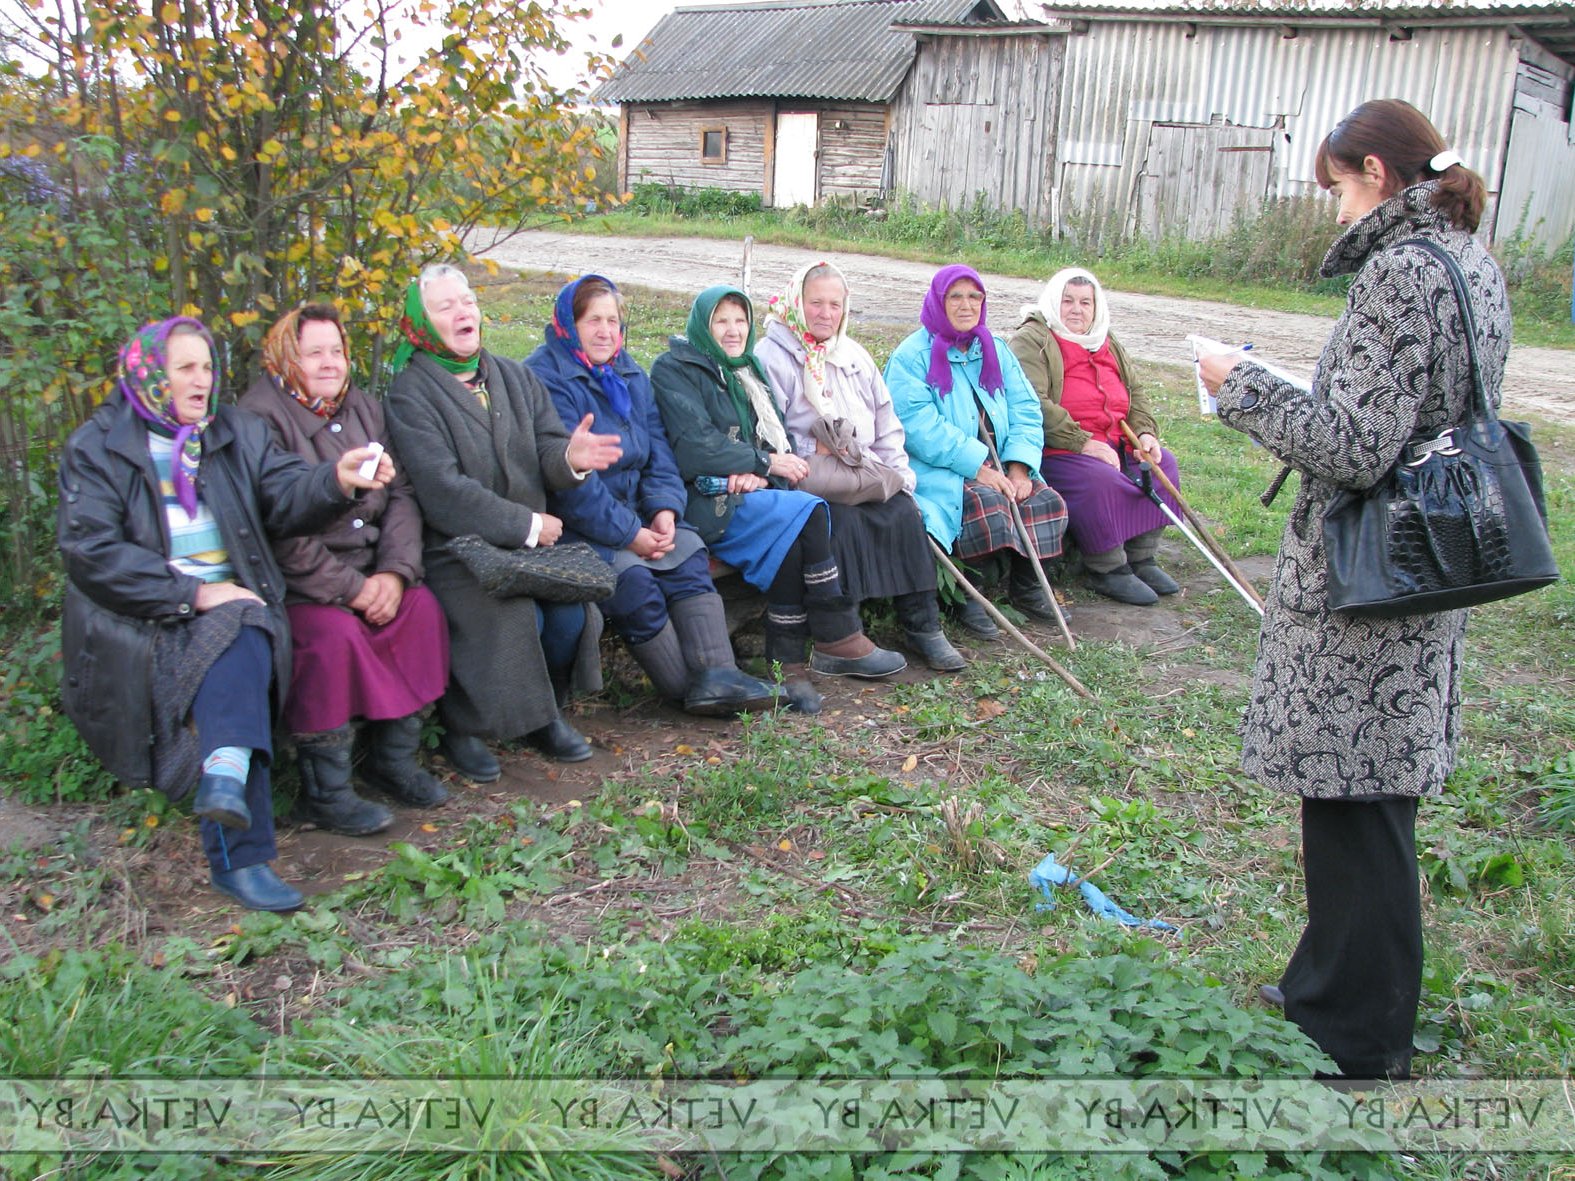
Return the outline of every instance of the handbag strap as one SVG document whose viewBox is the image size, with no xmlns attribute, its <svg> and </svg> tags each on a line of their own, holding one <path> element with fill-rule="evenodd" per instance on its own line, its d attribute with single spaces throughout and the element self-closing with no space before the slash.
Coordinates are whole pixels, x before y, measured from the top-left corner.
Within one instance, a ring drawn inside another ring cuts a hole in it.
<svg viewBox="0 0 1575 1181">
<path fill-rule="evenodd" d="M 1397 247 L 1412 246 L 1418 247 L 1442 263 L 1447 274 L 1461 313 L 1466 340 L 1473 385 L 1474 397 L 1464 425 L 1468 427 L 1479 418 L 1489 422 L 1496 421 L 1496 415 L 1486 395 L 1477 349 L 1477 329 L 1464 274 L 1454 256 L 1435 241 L 1418 236 L 1397 242 Z"/>
</svg>

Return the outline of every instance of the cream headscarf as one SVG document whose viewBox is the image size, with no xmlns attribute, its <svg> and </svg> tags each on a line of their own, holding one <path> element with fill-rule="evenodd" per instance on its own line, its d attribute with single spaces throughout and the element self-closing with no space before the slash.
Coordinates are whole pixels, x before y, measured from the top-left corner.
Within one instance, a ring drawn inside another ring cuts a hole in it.
<svg viewBox="0 0 1575 1181">
<path fill-rule="evenodd" d="M 1096 351 L 1106 343 L 1109 330 L 1109 309 L 1101 286 L 1095 276 L 1087 270 L 1073 267 L 1060 270 L 1050 278 L 1037 305 L 1028 305 L 1021 310 L 1024 319 L 1036 312 L 1042 316 L 1053 333 L 1062 340 L 1082 346 L 1091 352 Z M 1088 331 L 1081 334 L 1072 332 L 1061 319 L 1060 309 L 1065 287 L 1071 279 L 1084 279 L 1093 286 L 1095 305 L 1093 322 Z"/>
<path fill-rule="evenodd" d="M 803 394 L 808 404 L 822 417 L 836 416 L 839 412 L 824 392 L 827 364 L 839 366 L 855 363 L 863 353 L 863 349 L 848 338 L 849 306 L 845 299 L 842 318 L 833 335 L 824 342 L 816 340 L 809 330 L 803 306 L 803 290 L 810 272 L 823 268 L 841 281 L 846 294 L 849 286 L 844 274 L 830 261 L 821 261 L 800 267 L 780 294 L 770 297 L 767 304 L 767 321 L 776 320 L 787 326 L 806 351 L 803 369 Z"/>
</svg>

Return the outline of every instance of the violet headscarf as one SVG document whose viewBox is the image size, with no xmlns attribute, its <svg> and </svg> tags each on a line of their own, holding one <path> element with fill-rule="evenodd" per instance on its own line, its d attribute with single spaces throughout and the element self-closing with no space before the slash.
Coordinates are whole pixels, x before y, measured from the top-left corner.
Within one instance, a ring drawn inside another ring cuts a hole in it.
<svg viewBox="0 0 1575 1181">
<path fill-rule="evenodd" d="M 625 355 L 621 321 L 617 351 L 608 362 L 598 365 L 591 362 L 580 339 L 573 311 L 574 296 L 581 285 L 592 280 L 605 285 L 607 293 L 617 299 L 618 289 L 611 281 L 600 275 L 587 274 L 565 285 L 556 297 L 552 319 L 545 331 L 545 339 L 549 346 L 559 348 L 590 373 L 605 394 L 612 409 L 621 418 L 628 420 L 632 404 L 631 394 L 626 381 L 614 368 L 613 362 Z"/>
<path fill-rule="evenodd" d="M 951 392 L 953 381 L 947 350 L 954 347 L 966 354 L 970 341 L 978 340 L 982 353 L 981 385 L 990 392 L 1004 390 L 1004 384 L 993 336 L 987 326 L 987 301 L 981 302 L 979 322 L 972 330 L 960 333 L 952 327 L 946 313 L 945 298 L 950 288 L 962 279 L 972 280 L 983 294 L 985 286 L 975 270 L 965 265 L 953 264 L 941 269 L 933 279 L 921 310 L 921 323 L 933 336 L 927 379 L 944 397 Z"/>
<path fill-rule="evenodd" d="M 213 337 L 201 322 L 191 317 L 177 316 L 144 325 L 120 350 L 121 372 L 116 386 L 137 413 L 157 433 L 173 438 L 172 484 L 178 501 L 191 518 L 195 516 L 197 504 L 196 479 L 202 455 L 201 435 L 212 420 L 218 394 L 217 376 L 210 390 L 207 413 L 195 424 L 182 424 L 175 414 L 166 366 L 168 339 L 177 328 L 189 327 L 206 342 L 212 358 L 217 356 Z"/>
</svg>

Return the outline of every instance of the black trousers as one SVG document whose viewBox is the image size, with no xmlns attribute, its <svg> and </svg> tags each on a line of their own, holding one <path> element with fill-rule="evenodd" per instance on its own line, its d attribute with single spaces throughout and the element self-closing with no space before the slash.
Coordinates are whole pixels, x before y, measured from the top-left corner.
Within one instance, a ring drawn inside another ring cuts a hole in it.
<svg viewBox="0 0 1575 1181">
<path fill-rule="evenodd" d="M 1302 799 L 1302 824 L 1308 922 L 1281 981 L 1286 1015 L 1334 1060 L 1345 1077 L 1408 1079 L 1421 983 L 1423 948 L 1415 841 L 1416 798 L 1389 798 L 1362 801 Z"/>
</svg>

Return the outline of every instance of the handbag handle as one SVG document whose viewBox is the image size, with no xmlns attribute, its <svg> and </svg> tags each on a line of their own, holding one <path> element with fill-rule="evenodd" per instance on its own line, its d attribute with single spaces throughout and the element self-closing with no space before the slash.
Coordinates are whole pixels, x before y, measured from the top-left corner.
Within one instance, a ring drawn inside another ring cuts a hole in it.
<svg viewBox="0 0 1575 1181">
<path fill-rule="evenodd" d="M 1442 263 L 1447 274 L 1462 316 L 1474 390 L 1473 401 L 1464 426 L 1468 427 L 1479 419 L 1491 422 L 1496 421 L 1496 415 L 1486 395 L 1477 350 L 1477 334 L 1474 316 L 1464 275 L 1456 259 L 1439 244 L 1429 239 L 1414 237 L 1398 242 L 1396 247 L 1411 246 L 1419 247 Z"/>
</svg>

